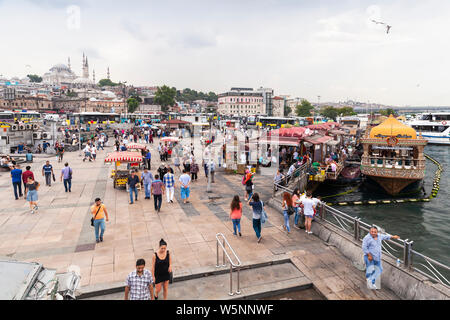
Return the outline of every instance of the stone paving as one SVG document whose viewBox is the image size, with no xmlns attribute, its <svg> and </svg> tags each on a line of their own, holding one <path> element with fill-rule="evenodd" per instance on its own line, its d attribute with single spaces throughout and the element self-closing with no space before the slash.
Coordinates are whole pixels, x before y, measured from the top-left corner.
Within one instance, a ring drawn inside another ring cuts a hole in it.
<svg viewBox="0 0 450 320">
<path fill-rule="evenodd" d="M 294 228 L 289 236 L 282 230 L 283 216 L 271 208 L 266 209 L 270 220 L 263 229 L 263 240 L 258 244 L 252 227 L 251 208 L 245 204 L 242 222 L 242 238 L 232 236 L 232 224 L 228 217 L 230 204 L 233 195 L 238 194 L 243 200 L 244 192 L 240 176 L 216 172 L 216 182 L 213 186 L 213 194 L 223 197 L 211 201 L 206 194 L 206 179 L 202 169 L 199 174 L 199 181 L 192 184 L 190 204 L 184 205 L 176 187 L 174 204 L 168 204 L 164 195 L 161 212 L 157 214 L 154 210 L 153 199 L 144 201 L 144 192 L 140 192 L 138 202 L 129 206 L 129 195 L 122 189 L 114 189 L 110 173 L 112 166 L 103 162 L 105 155 L 113 149 L 105 147 L 105 151 L 99 151 L 96 162 L 83 162 L 77 152 L 65 154 L 65 161 L 69 162 L 74 171 L 72 193 L 65 193 L 63 185 L 59 180 L 62 163 L 58 164 L 55 157 L 49 157 L 56 173 L 57 181 L 50 187 L 46 187 L 41 173 L 45 158 L 36 158 L 31 168 L 41 185 L 39 192 L 39 212 L 32 215 L 25 200 L 15 200 L 9 173 L 0 173 L 0 194 L 3 200 L 0 210 L 0 255 L 19 260 L 40 262 L 49 268 L 54 268 L 63 273 L 72 265 L 80 266 L 83 286 L 124 281 L 129 272 L 134 269 L 136 259 L 143 258 L 150 263 L 160 239 L 164 237 L 172 254 L 174 273 L 187 269 L 215 265 L 216 255 L 215 235 L 222 232 L 243 262 L 284 254 L 288 254 L 298 269 L 309 278 L 328 299 L 397 299 L 392 293 L 383 289 L 375 292 L 366 288 L 364 274 L 355 268 L 333 248 L 327 246 L 317 237 Z M 90 207 L 96 197 L 102 198 L 108 210 L 110 220 L 107 224 L 103 243 L 95 244 L 94 230 L 90 225 Z M 271 197 L 271 185 L 266 178 L 255 176 L 255 190 L 263 195 L 261 200 L 266 201 Z M 155 169 L 160 165 L 156 142 L 151 148 L 153 159 L 151 167 Z M 176 182 L 180 174 L 176 173 Z"/>
</svg>

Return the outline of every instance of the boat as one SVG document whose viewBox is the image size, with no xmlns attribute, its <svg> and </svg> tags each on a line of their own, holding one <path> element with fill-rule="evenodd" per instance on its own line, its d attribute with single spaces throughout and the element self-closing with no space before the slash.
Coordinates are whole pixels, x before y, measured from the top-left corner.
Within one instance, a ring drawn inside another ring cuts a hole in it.
<svg viewBox="0 0 450 320">
<path fill-rule="evenodd" d="M 362 156 L 361 169 L 362 174 L 378 183 L 388 193 L 394 196 L 398 194 L 409 185 L 415 182 L 422 181 L 425 176 L 426 160 L 424 154 L 424 149 L 428 142 L 426 139 L 419 134 L 411 127 L 399 121 L 392 115 L 378 126 L 366 131 L 365 136 L 360 140 L 363 146 L 364 152 Z"/>
<path fill-rule="evenodd" d="M 443 112 L 439 113 L 427 113 L 419 115 L 417 118 L 409 121 L 406 123 L 409 125 L 424 137 L 431 144 L 439 144 L 450 145 L 450 112 Z"/>
</svg>

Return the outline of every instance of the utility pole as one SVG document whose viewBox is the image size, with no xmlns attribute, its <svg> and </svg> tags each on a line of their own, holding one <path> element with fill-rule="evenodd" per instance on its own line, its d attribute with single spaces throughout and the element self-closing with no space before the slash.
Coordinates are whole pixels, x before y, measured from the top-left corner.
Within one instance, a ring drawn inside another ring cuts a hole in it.
<svg viewBox="0 0 450 320">
<path fill-rule="evenodd" d="M 209 135 L 209 141 L 211 141 L 211 143 L 209 146 L 208 161 L 207 166 L 208 164 L 208 178 L 207 193 L 212 193 L 211 184 L 211 162 L 212 144 L 212 120 L 210 116 L 209 119 L 209 124 L 210 128 Z"/>
</svg>

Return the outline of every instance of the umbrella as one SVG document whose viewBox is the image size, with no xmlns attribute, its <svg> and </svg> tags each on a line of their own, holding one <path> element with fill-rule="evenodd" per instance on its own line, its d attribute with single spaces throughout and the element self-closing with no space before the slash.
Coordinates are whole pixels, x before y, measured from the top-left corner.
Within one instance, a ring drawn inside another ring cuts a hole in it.
<svg viewBox="0 0 450 320">
<path fill-rule="evenodd" d="M 146 150 L 146 146 L 142 144 L 136 143 L 130 143 L 126 145 L 127 149 Z"/>
<path fill-rule="evenodd" d="M 175 137 L 165 137 L 160 140 L 162 142 L 178 142 L 179 140 L 179 138 Z"/>
<path fill-rule="evenodd" d="M 110 154 L 106 157 L 105 162 L 142 162 L 143 158 L 141 154 L 138 152 L 130 152 L 126 151 L 128 152 L 115 152 Z"/>
</svg>

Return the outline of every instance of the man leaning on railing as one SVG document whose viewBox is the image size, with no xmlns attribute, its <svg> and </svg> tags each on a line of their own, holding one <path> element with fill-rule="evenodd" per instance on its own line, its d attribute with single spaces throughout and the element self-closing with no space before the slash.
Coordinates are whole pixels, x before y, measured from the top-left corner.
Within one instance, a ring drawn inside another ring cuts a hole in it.
<svg viewBox="0 0 450 320">
<path fill-rule="evenodd" d="M 400 237 L 396 235 L 395 236 L 380 234 L 379 236 L 377 227 L 371 227 L 369 234 L 366 235 L 363 240 L 362 247 L 364 254 L 364 259 L 366 266 L 366 273 L 367 285 L 369 289 L 381 289 L 375 285 L 375 282 L 381 274 L 383 269 L 382 268 L 381 258 L 382 250 L 382 241 L 384 240 L 399 239 Z"/>
</svg>

